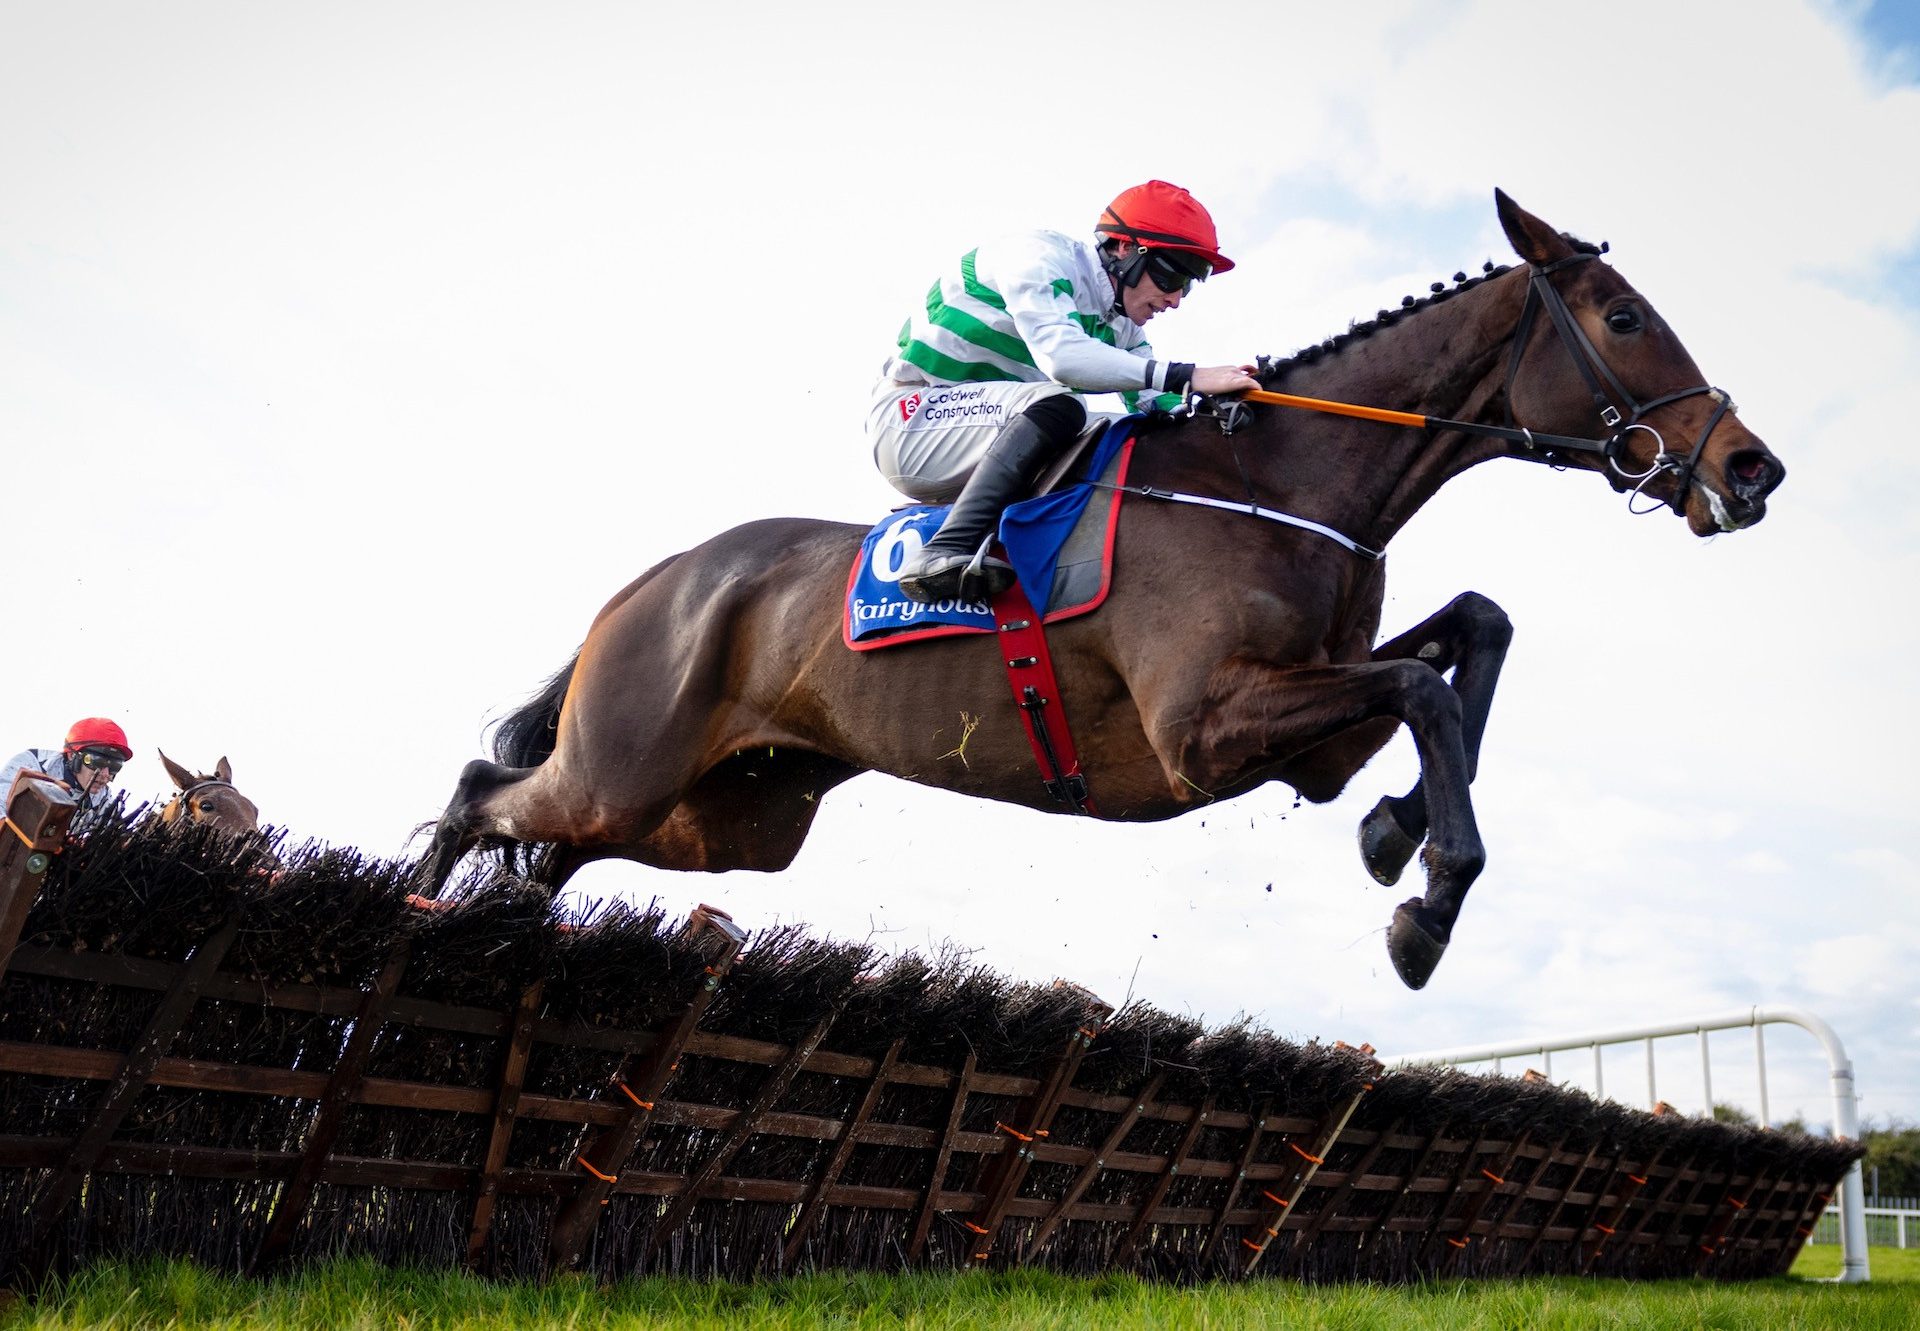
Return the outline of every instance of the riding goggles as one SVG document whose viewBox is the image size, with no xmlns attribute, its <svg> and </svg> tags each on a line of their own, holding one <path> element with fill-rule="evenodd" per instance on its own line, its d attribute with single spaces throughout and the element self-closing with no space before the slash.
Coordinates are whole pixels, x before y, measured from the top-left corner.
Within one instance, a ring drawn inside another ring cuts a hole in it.
<svg viewBox="0 0 1920 1331">
<path fill-rule="evenodd" d="M 1199 256 L 1185 251 L 1153 248 L 1143 250 L 1144 270 L 1161 291 L 1168 294 L 1187 294 L 1195 281 L 1203 281 L 1210 275 L 1211 265 Z"/>
<path fill-rule="evenodd" d="M 80 767 L 92 770 L 104 770 L 110 777 L 117 776 L 124 767 L 124 761 L 112 754 L 91 750 L 83 750 L 75 756 Z"/>
</svg>

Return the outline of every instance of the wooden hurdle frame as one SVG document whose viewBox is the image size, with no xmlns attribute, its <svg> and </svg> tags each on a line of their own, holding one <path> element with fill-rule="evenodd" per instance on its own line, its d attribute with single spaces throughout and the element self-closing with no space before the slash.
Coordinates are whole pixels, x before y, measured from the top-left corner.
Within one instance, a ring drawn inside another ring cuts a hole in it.
<svg viewBox="0 0 1920 1331">
<path fill-rule="evenodd" d="M 849 1225 L 884 1234 L 885 1265 L 1030 1265 L 1223 1277 L 1334 1271 L 1356 1275 L 1533 1272 L 1748 1275 L 1785 1271 L 1806 1237 L 1805 1219 L 1836 1181 L 1822 1172 L 1747 1172 L 1712 1156 L 1634 1158 L 1604 1142 L 1459 1124 L 1408 1131 L 1404 1112 L 1370 1112 L 1375 1082 L 1395 1076 L 1364 1055 L 1349 1086 L 1316 1107 L 1261 1100 L 1243 1109 L 1163 1097 L 1164 1074 L 1146 1070 L 1132 1094 L 1076 1089 L 1075 1078 L 1114 1013 L 1091 993 L 1069 991 L 1081 1019 L 1050 1067 L 1037 1075 L 910 1062 L 899 1040 L 877 1057 L 834 1051 L 835 1005 L 791 1045 L 702 1030 L 702 1019 L 748 941 L 726 914 L 703 906 L 684 926 L 680 939 L 707 959 L 698 985 L 660 1030 L 590 1028 L 544 1019 L 538 982 L 501 1010 L 450 1005 L 407 996 L 408 946 L 399 944 L 365 990 L 313 984 L 266 986 L 221 970 L 236 920 L 219 924 L 177 963 L 16 942 L 64 826 L 59 809 L 26 793 L 0 856 L 0 983 L 10 976 L 147 996 L 153 1007 L 139 1038 L 123 1050 L 0 1039 L 0 1073 L 92 1093 L 86 1126 L 71 1138 L 0 1134 L 0 1167 L 32 1195 L 31 1220 L 4 1259 L 25 1280 L 93 1254 L 87 1179 L 192 1179 L 268 1193 L 242 1266 L 255 1271 L 313 1256 L 310 1210 L 321 1188 L 465 1198 L 453 1262 L 486 1273 L 536 1275 L 587 1267 L 604 1276 L 672 1269 L 676 1237 L 742 1203 L 774 1207 L 777 1232 L 737 1242 L 728 1275 L 832 1264 Z M 174 1057 L 170 1048 L 198 1003 L 210 1001 L 343 1019 L 330 1071 Z M 267 1150 L 125 1139 L 127 1111 L 149 1090 L 248 1096 L 287 1107 L 289 1149 Z M 485 1149 L 468 1163 L 354 1155 L 338 1149 L 342 1119 L 353 1107 L 486 1121 Z M 385 1032 L 404 1028 L 495 1043 L 498 1070 L 490 1084 L 448 1084 L 368 1076 L 369 1057 Z M 617 1070 L 598 1087 L 563 1096 L 527 1089 L 528 1068 L 544 1047 L 618 1051 Z M 676 1074 L 688 1057 L 765 1070 L 743 1102 L 712 1105 L 674 1097 Z M 547 1237 L 537 1269 L 502 1263 L 493 1243 L 502 1206 L 518 1198 L 546 1205 Z M 531 1122 L 572 1126 L 582 1144 L 564 1169 L 510 1164 L 516 1133 Z M 613 1202 L 648 1204 L 650 1229 L 633 1260 L 596 1257 L 596 1241 Z M 759 1143 L 776 1140 L 816 1149 L 817 1164 L 804 1179 L 728 1172 Z M 635 1167 L 639 1147 L 661 1132 L 692 1132 L 703 1145 L 682 1173 Z M 783 1099 L 802 1075 L 847 1085 L 844 1117 L 784 1110 Z M 895 1187 L 844 1181 L 863 1149 L 924 1161 Z M 880 1111 L 904 1087 L 936 1106 L 917 1121 Z M 1057 1134 L 1068 1109 L 1078 1122 L 1071 1141 Z"/>
</svg>

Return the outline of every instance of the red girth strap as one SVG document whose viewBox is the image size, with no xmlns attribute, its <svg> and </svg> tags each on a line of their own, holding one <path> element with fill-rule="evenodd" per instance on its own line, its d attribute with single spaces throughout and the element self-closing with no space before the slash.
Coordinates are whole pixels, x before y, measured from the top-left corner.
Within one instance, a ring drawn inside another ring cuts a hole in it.
<svg viewBox="0 0 1920 1331">
<path fill-rule="evenodd" d="M 1097 814 L 1072 739 L 1047 646 L 1043 624 L 1017 580 L 991 602 L 1008 679 L 1048 792 L 1072 811 L 1090 815 Z"/>
</svg>

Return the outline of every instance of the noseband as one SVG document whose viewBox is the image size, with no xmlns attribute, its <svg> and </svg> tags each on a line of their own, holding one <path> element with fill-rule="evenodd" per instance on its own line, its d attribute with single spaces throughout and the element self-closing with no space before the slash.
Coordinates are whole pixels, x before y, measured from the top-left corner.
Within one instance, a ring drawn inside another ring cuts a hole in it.
<svg viewBox="0 0 1920 1331">
<path fill-rule="evenodd" d="M 1696 468 L 1710 436 L 1735 405 L 1725 391 L 1703 384 L 1639 402 L 1624 386 L 1588 338 L 1549 279 L 1557 271 L 1599 257 L 1592 253 L 1577 253 L 1547 264 L 1531 266 L 1527 296 L 1514 335 L 1505 384 L 1507 426 L 1514 428 L 1511 391 L 1536 315 L 1544 308 L 1587 385 L 1601 423 L 1613 432 L 1597 449 L 1617 476 L 1637 483 L 1633 493 L 1637 496 L 1651 478 L 1664 471 L 1674 476 L 1674 494 L 1669 503 L 1675 514 L 1683 514 Z M 1700 394 L 1710 395 L 1716 405 L 1686 458 L 1668 451 L 1660 432 L 1641 419 L 1657 408 Z M 1628 433 L 1637 430 L 1651 434 L 1657 444 L 1654 460 L 1644 472 L 1630 473 L 1620 465 Z M 1559 464 L 1554 447 L 1514 454 L 1531 460 Z M 1624 419 L 1614 399 L 1625 404 L 1629 414 Z M 1531 436 L 1522 447 L 1534 449 Z"/>
</svg>

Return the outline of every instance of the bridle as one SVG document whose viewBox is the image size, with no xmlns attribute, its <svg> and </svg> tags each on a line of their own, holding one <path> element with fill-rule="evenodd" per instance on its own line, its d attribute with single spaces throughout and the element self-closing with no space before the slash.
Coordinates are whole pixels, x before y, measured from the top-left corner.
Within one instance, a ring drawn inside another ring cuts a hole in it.
<svg viewBox="0 0 1920 1331">
<path fill-rule="evenodd" d="M 1636 482 L 1628 506 L 1654 476 L 1664 472 L 1674 476 L 1674 494 L 1668 503 L 1676 514 L 1683 514 L 1695 471 L 1710 436 L 1725 416 L 1737 409 L 1725 391 L 1703 384 L 1668 393 L 1645 402 L 1636 401 L 1594 346 L 1549 278 L 1556 272 L 1598 257 L 1598 253 L 1581 252 L 1541 265 L 1530 265 L 1529 289 L 1513 337 L 1504 390 L 1508 429 L 1515 429 L 1512 407 L 1514 381 L 1538 312 L 1544 308 L 1586 384 L 1602 425 L 1615 432 L 1603 440 L 1579 441 L 1557 440 L 1553 446 L 1536 447 L 1532 433 L 1521 429 L 1523 451 L 1512 456 L 1559 466 L 1556 451 L 1596 452 L 1603 457 L 1611 470 L 1624 480 Z M 1716 405 L 1685 459 L 1668 451 L 1662 434 L 1642 418 L 1658 408 L 1702 393 L 1710 396 Z M 1643 472 L 1629 472 L 1620 465 L 1628 434 L 1637 430 L 1651 434 L 1657 446 L 1653 461 Z M 1485 433 L 1490 429 L 1452 422 L 1448 425 Z M 1624 419 L 1616 400 L 1627 407 Z M 1660 505 L 1635 511 L 1654 512 Z"/>
<path fill-rule="evenodd" d="M 191 797 L 196 793 L 208 788 L 221 787 L 239 792 L 232 782 L 215 778 L 204 778 L 181 790 L 169 804 L 168 808 L 178 807 L 180 811 L 177 816 L 191 818 L 192 814 Z"/>
<path fill-rule="evenodd" d="M 1505 455 L 1558 467 L 1566 466 L 1568 455 L 1583 454 L 1598 457 L 1619 477 L 1634 484 L 1627 501 L 1632 513 L 1654 513 L 1662 504 L 1639 510 L 1632 506 L 1652 478 L 1663 473 L 1674 476 L 1674 495 L 1666 504 L 1682 516 L 1697 466 L 1712 433 L 1736 406 L 1724 391 L 1701 383 L 1641 403 L 1627 390 L 1581 328 L 1550 279 L 1556 272 L 1596 258 L 1607 249 L 1603 243 L 1598 251 L 1574 253 L 1545 264 L 1529 264 L 1529 289 L 1513 334 L 1503 393 L 1507 425 L 1498 426 L 1294 395 L 1258 389 L 1211 401 L 1207 407 L 1225 434 L 1230 436 L 1250 418 L 1246 403 L 1272 404 L 1426 430 L 1446 430 L 1499 439 L 1518 447 Z M 1537 432 L 1513 422 L 1513 387 L 1535 320 L 1543 308 L 1589 389 L 1600 424 L 1611 432 L 1604 437 L 1567 436 Z M 1255 501 L 1244 464 L 1240 469 L 1249 486 L 1246 503 L 1135 486 L 1102 486 L 1152 498 L 1232 510 L 1325 535 L 1363 559 L 1380 559 L 1384 554 L 1320 524 L 1259 506 Z M 1657 408 L 1703 393 L 1712 397 L 1715 407 L 1685 459 L 1668 451 L 1662 434 L 1642 419 Z M 1656 442 L 1655 457 L 1645 471 L 1629 472 L 1621 464 L 1628 435 L 1637 430 L 1650 434 Z"/>
</svg>

